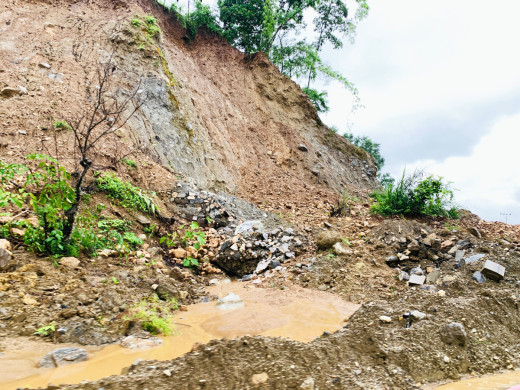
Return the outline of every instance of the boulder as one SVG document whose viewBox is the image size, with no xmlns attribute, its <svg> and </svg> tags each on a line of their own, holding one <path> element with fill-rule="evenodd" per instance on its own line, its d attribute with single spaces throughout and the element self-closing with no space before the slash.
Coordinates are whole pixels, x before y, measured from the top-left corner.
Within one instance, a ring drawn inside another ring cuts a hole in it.
<svg viewBox="0 0 520 390">
<path fill-rule="evenodd" d="M 85 349 L 74 347 L 68 347 L 64 348 L 58 349 L 44 356 L 38 363 L 38 367 L 49 368 L 54 368 L 73 363 L 75 363 L 87 360 L 87 352 Z"/>
<path fill-rule="evenodd" d="M 441 339 L 445 344 L 452 345 L 452 344 L 457 345 L 463 347 L 466 345 L 467 339 L 467 335 L 464 328 L 462 324 L 455 322 L 447 324 L 440 330 L 440 335 Z"/>
<path fill-rule="evenodd" d="M 316 244 L 318 248 L 318 249 L 325 250 L 332 248 L 335 244 L 342 241 L 342 237 L 340 233 L 335 231 L 330 231 L 326 230 L 328 231 L 323 231 L 319 233 L 316 237 Z"/>
</svg>

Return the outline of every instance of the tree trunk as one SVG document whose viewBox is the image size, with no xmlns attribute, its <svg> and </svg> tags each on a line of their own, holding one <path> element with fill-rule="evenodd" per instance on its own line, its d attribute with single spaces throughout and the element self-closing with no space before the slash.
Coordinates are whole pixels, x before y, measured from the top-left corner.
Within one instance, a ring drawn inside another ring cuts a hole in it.
<svg viewBox="0 0 520 390">
<path fill-rule="evenodd" d="M 71 235 L 73 231 L 82 196 L 81 189 L 84 179 L 86 175 L 92 164 L 90 160 L 83 158 L 79 164 L 84 168 L 76 184 L 75 189 L 75 199 L 73 204 L 65 213 L 67 220 L 63 230 L 64 238 L 65 242 L 69 243 Z"/>
</svg>

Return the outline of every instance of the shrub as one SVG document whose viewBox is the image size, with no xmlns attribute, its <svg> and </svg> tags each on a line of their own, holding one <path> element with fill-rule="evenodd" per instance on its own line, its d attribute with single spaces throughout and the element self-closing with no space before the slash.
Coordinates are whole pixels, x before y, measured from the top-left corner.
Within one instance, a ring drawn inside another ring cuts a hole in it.
<svg viewBox="0 0 520 390">
<path fill-rule="evenodd" d="M 149 195 L 145 193 L 139 188 L 121 179 L 112 173 L 106 173 L 94 179 L 99 189 L 107 193 L 108 196 L 112 198 L 120 201 L 123 207 L 140 211 L 150 214 L 156 214 L 157 208 L 152 199 L 153 193 Z"/>
<path fill-rule="evenodd" d="M 453 204 L 453 192 L 448 183 L 444 183 L 442 178 L 431 176 L 421 180 L 422 173 L 417 171 L 409 176 L 405 176 L 405 171 L 397 183 L 390 183 L 383 190 L 377 191 L 371 194 L 376 202 L 370 209 L 374 213 L 384 215 L 396 215 L 419 216 L 423 215 L 432 216 L 441 216 L 451 218 L 458 218 L 457 211 Z"/>
</svg>

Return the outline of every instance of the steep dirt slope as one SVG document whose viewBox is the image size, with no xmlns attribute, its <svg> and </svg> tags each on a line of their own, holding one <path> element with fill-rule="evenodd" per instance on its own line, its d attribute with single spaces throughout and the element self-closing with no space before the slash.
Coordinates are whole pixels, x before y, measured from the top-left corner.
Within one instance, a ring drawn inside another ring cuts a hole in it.
<svg viewBox="0 0 520 390">
<path fill-rule="evenodd" d="M 58 154 L 64 162 L 71 157 L 71 134 L 58 134 L 58 148 L 54 147 L 54 136 L 51 131 L 53 121 L 74 116 L 86 102 L 89 83 L 100 63 L 106 61 L 112 53 L 117 67 L 114 74 L 119 83 L 118 95 L 122 97 L 139 84 L 144 105 L 125 127 L 99 148 L 98 165 L 111 165 L 117 156 L 132 150 L 143 153 L 167 168 L 206 189 L 227 191 L 254 200 L 254 194 L 269 194 L 275 182 L 290 189 L 288 197 L 307 186 L 321 186 L 338 191 L 352 186 L 369 189 L 374 187 L 376 170 L 372 158 L 322 125 L 307 97 L 296 84 L 286 78 L 262 54 L 249 59 L 219 38 L 200 34 L 193 43 L 185 43 L 183 27 L 151 0 L 39 1 L 8 0 L 3 2 L 0 20 L 0 89 L 4 90 L 0 99 L 1 142 L 0 155 L 4 158 L 17 157 L 31 151 Z M 130 21 L 135 15 L 154 14 L 164 34 L 158 39 L 144 40 L 142 31 L 131 26 Z M 159 191 L 164 181 L 174 178 L 163 170 L 145 174 Z"/>
</svg>

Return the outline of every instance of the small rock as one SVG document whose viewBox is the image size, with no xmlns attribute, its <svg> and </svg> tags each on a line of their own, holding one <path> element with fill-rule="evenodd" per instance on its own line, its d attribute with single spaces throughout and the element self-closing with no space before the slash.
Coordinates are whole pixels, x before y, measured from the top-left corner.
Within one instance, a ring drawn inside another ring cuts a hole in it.
<svg viewBox="0 0 520 390">
<path fill-rule="evenodd" d="M 338 242 L 333 245 L 333 247 L 334 253 L 339 256 L 341 256 L 348 255 L 353 253 L 352 249 L 349 248 L 345 243 L 341 242 Z"/>
<path fill-rule="evenodd" d="M 167 369 L 163 371 L 163 374 L 169 377 L 171 377 L 172 373 L 170 370 Z"/>
<path fill-rule="evenodd" d="M 460 249 L 456 251 L 455 256 L 455 262 L 458 263 L 463 257 L 465 253 L 465 250 L 460 250 Z"/>
<path fill-rule="evenodd" d="M 429 273 L 426 278 L 426 283 L 431 284 L 435 284 L 438 280 L 440 277 L 440 270 L 436 269 Z"/>
<path fill-rule="evenodd" d="M 18 90 L 20 95 L 26 95 L 28 94 L 28 90 L 24 87 L 22 86 L 18 86 Z"/>
<path fill-rule="evenodd" d="M 130 335 L 121 341 L 121 346 L 125 348 L 132 349 L 147 349 L 158 346 L 163 344 L 163 340 L 155 337 L 145 338 Z"/>
<path fill-rule="evenodd" d="M 484 267 L 481 272 L 484 276 L 488 278 L 497 282 L 503 279 L 504 279 L 505 272 L 505 268 L 501 265 L 492 261 L 488 260 L 485 263 Z"/>
<path fill-rule="evenodd" d="M 59 260 L 59 264 L 65 267 L 72 268 L 76 268 L 79 266 L 80 262 L 77 258 L 73 257 L 64 257 Z"/>
<path fill-rule="evenodd" d="M 472 256 L 471 256 L 465 259 L 465 264 L 471 264 L 476 262 L 483 258 L 486 255 L 484 254 L 477 254 Z"/>
<path fill-rule="evenodd" d="M 0 271 L 6 269 L 11 265 L 12 253 L 8 250 L 0 247 Z"/>
<path fill-rule="evenodd" d="M 342 241 L 342 237 L 340 233 L 335 231 L 322 231 L 317 235 L 316 240 L 316 244 L 320 250 L 326 250 L 331 248 L 337 243 Z"/>
<path fill-rule="evenodd" d="M 443 360 L 444 360 L 445 363 L 449 363 L 450 362 L 450 358 L 448 356 L 444 356 Z"/>
<path fill-rule="evenodd" d="M 212 279 L 210 280 L 209 281 L 209 285 L 217 285 L 219 284 L 219 280 L 217 279 Z"/>
<path fill-rule="evenodd" d="M 308 152 L 308 148 L 303 144 L 299 144 L 301 145 L 298 145 L 298 149 L 301 151 L 306 152 Z"/>
<path fill-rule="evenodd" d="M 256 374 L 252 375 L 251 380 L 251 384 L 255 386 L 266 383 L 267 382 L 269 378 L 268 374 L 264 372 L 265 373 Z"/>
<path fill-rule="evenodd" d="M 28 295 L 25 295 L 22 300 L 25 305 L 31 306 L 35 306 L 39 305 L 38 301 L 34 298 Z"/>
<path fill-rule="evenodd" d="M 244 303 L 239 296 L 231 292 L 226 296 L 218 300 L 217 307 L 220 310 L 232 310 L 244 307 Z"/>
<path fill-rule="evenodd" d="M 397 256 L 393 255 L 392 256 L 388 256 L 385 260 L 385 262 L 389 265 L 399 262 L 399 258 Z"/>
<path fill-rule="evenodd" d="M 147 218 L 144 216 L 139 214 L 139 215 L 136 216 L 136 220 L 142 225 L 144 226 L 148 226 L 151 225 L 151 221 Z"/>
<path fill-rule="evenodd" d="M 474 227 L 472 227 L 468 229 L 468 232 L 477 238 L 480 239 L 482 238 L 482 236 L 478 229 Z"/>
<path fill-rule="evenodd" d="M 276 260 L 272 260 L 269 264 L 269 268 L 272 269 L 276 269 L 276 268 L 281 266 L 281 265 L 280 261 Z"/>
<path fill-rule="evenodd" d="M 383 315 L 379 317 L 380 321 L 384 323 L 391 323 L 392 321 L 391 317 Z"/>
<path fill-rule="evenodd" d="M 453 241 L 449 240 L 445 240 L 447 241 L 442 242 L 440 248 L 441 252 L 446 252 L 454 245 Z"/>
<path fill-rule="evenodd" d="M 444 343 L 449 345 L 454 344 L 464 347 L 466 343 L 467 336 L 463 325 L 456 322 L 451 323 L 446 325 L 441 329 L 440 333 L 441 339 Z"/>
<path fill-rule="evenodd" d="M 247 274 L 249 275 L 244 275 L 241 280 L 245 282 L 245 281 L 249 281 L 252 280 L 253 276 L 253 274 Z"/>
<path fill-rule="evenodd" d="M 410 270 L 410 275 L 422 275 L 424 274 L 423 270 L 419 267 L 415 267 Z"/>
<path fill-rule="evenodd" d="M 182 248 L 177 248 L 170 251 L 170 253 L 171 253 L 176 257 L 174 258 L 182 259 L 186 258 L 187 254 L 186 250 Z"/>
<path fill-rule="evenodd" d="M 409 280 L 408 282 L 410 286 L 418 286 L 423 285 L 426 279 L 426 277 L 421 275 L 411 275 Z"/>
<path fill-rule="evenodd" d="M 419 321 L 425 318 L 426 316 L 426 314 L 417 310 L 412 310 L 411 312 L 410 310 L 410 315 L 414 320 Z"/>
<path fill-rule="evenodd" d="M 472 276 L 472 279 L 476 280 L 479 283 L 484 283 L 486 282 L 486 278 L 484 277 L 480 271 L 475 271 Z"/>
<path fill-rule="evenodd" d="M 20 92 L 17 89 L 9 87 L 6 87 L 0 90 L 0 97 L 5 98 L 10 98 L 14 96 Z"/>
<path fill-rule="evenodd" d="M 399 280 L 403 280 L 408 281 L 410 279 L 410 275 L 406 272 L 401 270 L 398 275 Z"/>
<path fill-rule="evenodd" d="M 38 367 L 50 368 L 59 367 L 64 365 L 83 361 L 87 361 L 87 352 L 85 349 L 74 347 L 69 347 L 56 350 L 44 356 L 38 363 Z"/>
<path fill-rule="evenodd" d="M 43 62 L 41 62 L 40 64 L 39 62 L 39 67 L 46 69 L 50 69 L 51 67 L 51 65 L 47 63 Z"/>
<path fill-rule="evenodd" d="M 311 377 L 310 377 L 306 379 L 305 380 L 300 386 L 300 389 L 307 390 L 314 390 L 315 388 L 315 382 L 313 378 Z"/>
<path fill-rule="evenodd" d="M 235 235 L 241 234 L 243 235 L 248 233 L 252 233 L 254 231 L 260 231 L 264 230 L 264 227 L 261 221 L 255 220 L 249 220 L 251 221 L 246 221 L 236 227 L 235 231 Z"/>
</svg>

